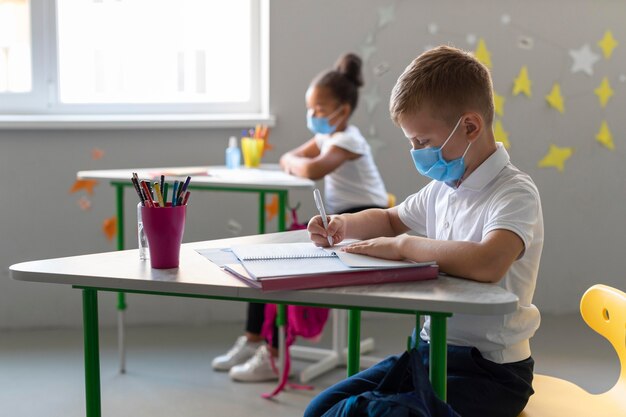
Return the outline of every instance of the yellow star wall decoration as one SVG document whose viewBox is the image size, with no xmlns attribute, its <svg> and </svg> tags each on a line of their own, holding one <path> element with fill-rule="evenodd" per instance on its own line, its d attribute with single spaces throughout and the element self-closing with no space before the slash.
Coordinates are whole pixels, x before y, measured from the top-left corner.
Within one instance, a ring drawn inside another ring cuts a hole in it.
<svg viewBox="0 0 626 417">
<path fill-rule="evenodd" d="M 483 38 L 480 38 L 478 42 L 477 47 L 474 53 L 475 58 L 485 65 L 487 68 L 491 69 L 492 67 L 491 56 L 491 52 L 487 48 L 486 44 Z"/>
<path fill-rule="evenodd" d="M 529 79 L 528 70 L 527 66 L 523 66 L 520 70 L 519 74 L 514 81 L 513 91 L 513 95 L 516 96 L 521 93 L 524 93 L 527 97 L 531 97 L 531 80 Z"/>
<path fill-rule="evenodd" d="M 614 93 L 611 87 L 607 77 L 604 77 L 599 87 L 594 90 L 594 93 L 598 96 L 601 107 L 605 107 L 611 97 Z"/>
<path fill-rule="evenodd" d="M 610 59 L 613 51 L 619 44 L 614 38 L 611 31 L 607 30 L 604 35 L 602 39 L 596 44 L 602 49 L 603 53 L 605 59 Z"/>
<path fill-rule="evenodd" d="M 603 145 L 610 150 L 614 150 L 613 137 L 607 123 L 604 119 L 601 124 L 600 130 L 598 132 L 595 137 L 597 141 Z"/>
<path fill-rule="evenodd" d="M 556 109 L 561 113 L 564 113 L 564 103 L 559 83 L 555 83 L 550 93 L 545 97 L 550 106 Z"/>
<path fill-rule="evenodd" d="M 501 120 L 497 119 L 495 122 L 494 127 L 494 136 L 496 141 L 501 142 L 502 142 L 505 148 L 508 149 L 510 148 L 510 144 L 508 139 L 508 135 L 509 135 L 507 131 L 505 131 L 502 125 Z"/>
<path fill-rule="evenodd" d="M 495 112 L 498 116 L 503 117 L 505 100 L 505 97 L 498 94 L 494 91 L 494 100 Z"/>
<path fill-rule="evenodd" d="M 553 144 L 551 144 L 548 152 L 543 159 L 538 162 L 538 167 L 543 168 L 550 167 L 554 167 L 560 172 L 564 172 L 564 166 L 566 161 L 570 158 L 574 151 L 574 149 L 570 147 L 559 147 Z"/>
</svg>

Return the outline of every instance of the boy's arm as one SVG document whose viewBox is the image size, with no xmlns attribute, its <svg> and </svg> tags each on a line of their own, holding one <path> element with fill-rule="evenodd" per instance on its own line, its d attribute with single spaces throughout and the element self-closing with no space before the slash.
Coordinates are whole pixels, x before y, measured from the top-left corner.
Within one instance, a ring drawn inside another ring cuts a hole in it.
<svg viewBox="0 0 626 417">
<path fill-rule="evenodd" d="M 497 229 L 488 233 L 481 242 L 454 241 L 438 240 L 421 237 L 405 235 L 393 238 L 377 238 L 354 244 L 344 248 L 347 252 L 364 254 L 391 259 L 409 259 L 417 262 L 434 261 L 439 265 L 441 271 L 453 275 L 477 281 L 494 283 L 500 281 L 512 264 L 524 250 L 524 244 L 521 238 L 513 232 L 503 229 Z"/>
<path fill-rule="evenodd" d="M 396 236 L 410 230 L 401 222 L 397 212 L 397 206 L 389 209 L 371 209 L 351 214 L 343 214 L 331 216 L 328 226 L 328 233 L 324 228 L 320 216 L 316 216 L 312 218 L 308 225 L 308 230 L 311 240 L 319 246 L 328 246 L 327 235 L 332 236 L 334 244 L 339 243 L 345 239 L 349 238 L 358 239 L 369 239 L 381 236 Z"/>
</svg>

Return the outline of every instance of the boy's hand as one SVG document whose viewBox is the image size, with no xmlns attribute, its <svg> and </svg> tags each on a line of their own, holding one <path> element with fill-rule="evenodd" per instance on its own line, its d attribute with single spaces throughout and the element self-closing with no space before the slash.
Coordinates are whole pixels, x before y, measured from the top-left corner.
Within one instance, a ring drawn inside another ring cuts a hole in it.
<svg viewBox="0 0 626 417">
<path fill-rule="evenodd" d="M 342 248 L 345 252 L 354 253 L 372 256 L 385 259 L 396 260 L 401 260 L 405 259 L 400 252 L 400 237 L 380 237 L 358 242 L 349 245 Z"/>
<path fill-rule="evenodd" d="M 328 222 L 328 233 L 325 229 L 320 215 L 317 215 L 310 220 L 307 227 L 311 241 L 317 246 L 327 247 L 330 245 L 326 236 L 331 236 L 334 245 L 344 240 L 346 236 L 346 224 L 344 219 L 340 216 L 327 216 Z"/>
</svg>

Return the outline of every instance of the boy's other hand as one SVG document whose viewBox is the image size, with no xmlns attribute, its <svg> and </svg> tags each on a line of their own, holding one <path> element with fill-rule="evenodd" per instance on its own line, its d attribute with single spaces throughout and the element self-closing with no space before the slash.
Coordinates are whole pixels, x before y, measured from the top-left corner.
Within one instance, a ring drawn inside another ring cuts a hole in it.
<svg viewBox="0 0 626 417">
<path fill-rule="evenodd" d="M 331 236 L 334 245 L 344 240 L 346 236 L 345 229 L 346 231 L 346 222 L 339 216 L 327 216 L 328 222 L 328 232 L 324 227 L 321 216 L 317 215 L 310 220 L 307 227 L 310 239 L 316 246 L 327 247 L 329 246 L 327 236 Z"/>
<path fill-rule="evenodd" d="M 367 255 L 380 258 L 394 260 L 401 260 L 405 259 L 400 252 L 399 237 L 379 237 L 358 242 L 351 244 L 342 248 L 346 252 Z"/>
</svg>

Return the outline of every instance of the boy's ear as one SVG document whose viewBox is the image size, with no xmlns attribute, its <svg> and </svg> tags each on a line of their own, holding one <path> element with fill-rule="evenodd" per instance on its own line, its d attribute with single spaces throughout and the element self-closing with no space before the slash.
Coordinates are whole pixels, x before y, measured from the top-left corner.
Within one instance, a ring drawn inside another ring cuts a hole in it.
<svg viewBox="0 0 626 417">
<path fill-rule="evenodd" d="M 466 136 L 467 134 L 469 140 L 472 141 L 476 139 L 482 131 L 484 127 L 484 121 L 482 117 L 477 113 L 471 112 L 466 115 L 463 122 L 463 126 L 465 130 Z"/>
</svg>

